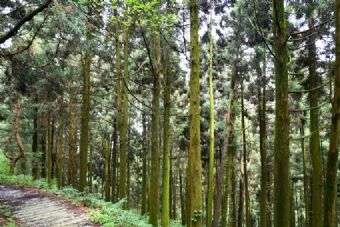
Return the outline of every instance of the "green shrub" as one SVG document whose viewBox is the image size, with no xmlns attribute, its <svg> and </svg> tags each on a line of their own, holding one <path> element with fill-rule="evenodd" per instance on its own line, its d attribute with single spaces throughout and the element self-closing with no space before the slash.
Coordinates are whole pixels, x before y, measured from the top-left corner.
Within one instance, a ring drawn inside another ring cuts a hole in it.
<svg viewBox="0 0 340 227">
<path fill-rule="evenodd" d="M 8 175 L 9 173 L 9 162 L 7 158 L 5 156 L 1 150 L 0 153 L 0 174 L 3 175 Z"/>
</svg>

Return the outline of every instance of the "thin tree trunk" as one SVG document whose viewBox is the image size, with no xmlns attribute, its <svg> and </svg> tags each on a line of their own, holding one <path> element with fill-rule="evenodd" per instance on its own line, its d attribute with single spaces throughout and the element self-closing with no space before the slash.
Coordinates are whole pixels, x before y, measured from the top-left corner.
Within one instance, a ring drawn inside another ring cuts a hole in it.
<svg viewBox="0 0 340 227">
<path fill-rule="evenodd" d="M 57 131 L 57 144 L 56 142 L 57 158 L 56 166 L 57 168 L 57 185 L 59 189 L 64 185 L 62 185 L 63 179 L 63 160 L 64 156 L 63 143 L 64 121 L 64 111 L 63 96 L 61 96 L 60 100 L 59 109 L 59 123 Z"/>
<path fill-rule="evenodd" d="M 242 124 L 243 150 L 243 157 L 244 185 L 244 190 L 245 210 L 245 221 L 246 227 L 251 227 L 250 206 L 249 190 L 248 185 L 248 180 L 247 161 L 247 145 L 245 127 L 244 105 L 244 89 L 243 85 L 244 81 L 243 82 L 243 77 L 242 75 L 241 88 L 241 120 Z"/>
<path fill-rule="evenodd" d="M 148 183 L 147 174 L 147 155 L 148 151 L 147 132 L 147 128 L 146 115 L 144 112 L 142 117 L 143 133 L 143 152 L 142 157 L 143 161 L 142 174 L 142 203 L 141 214 L 143 215 L 147 213 L 147 181 Z"/>
<path fill-rule="evenodd" d="M 258 95 L 258 112 L 259 124 L 260 144 L 261 168 L 260 203 L 260 227 L 267 227 L 267 197 L 268 180 L 267 173 L 267 140 L 266 117 L 266 80 L 265 82 L 266 69 L 265 71 L 266 64 L 264 64 L 264 68 L 261 74 L 260 60 L 258 63 L 257 72 L 259 78 Z M 262 86 L 262 92 L 260 91 Z"/>
<path fill-rule="evenodd" d="M 53 140 L 52 133 L 52 123 L 51 114 L 49 111 L 47 119 L 47 156 L 46 154 L 47 160 L 47 166 L 46 164 L 47 169 L 46 174 L 47 172 L 47 178 L 48 186 L 51 187 L 52 181 L 52 151 L 53 145 L 52 138 Z"/>
<path fill-rule="evenodd" d="M 121 112 L 120 118 L 121 122 L 119 130 L 120 134 L 120 155 L 119 188 L 119 199 L 124 199 L 127 195 L 127 163 L 128 143 L 127 139 L 128 133 L 128 92 L 127 88 L 128 84 L 128 72 L 129 42 L 129 31 L 127 27 L 124 30 L 124 77 L 121 82 L 122 89 Z"/>
<path fill-rule="evenodd" d="M 70 98 L 69 109 L 69 120 L 68 141 L 68 151 L 69 155 L 68 160 L 68 184 L 73 186 L 74 188 L 76 181 L 76 169 L 75 165 L 76 161 L 77 144 L 77 140 L 76 119 L 76 107 L 74 101 L 75 101 L 72 95 L 74 95 L 73 92 L 70 92 L 71 96 Z"/>
<path fill-rule="evenodd" d="M 305 111 L 302 117 L 301 115 L 300 137 L 301 135 L 301 147 L 303 166 L 303 185 L 304 189 L 303 194 L 304 192 L 305 213 L 305 226 L 307 227 L 309 224 L 309 210 L 308 191 L 308 182 L 306 166 L 306 162 L 305 143 L 304 137 L 305 135 L 304 131 L 305 123 Z"/>
<path fill-rule="evenodd" d="M 110 160 L 110 156 L 109 141 L 106 139 L 104 139 L 104 155 L 105 159 L 104 178 L 104 186 L 105 184 L 104 191 L 104 195 L 105 201 L 110 201 L 110 183 L 109 178 L 110 180 L 109 172 L 109 168 L 110 168 L 109 164 Z"/>
<path fill-rule="evenodd" d="M 211 17 L 210 28 L 210 38 L 209 51 L 210 55 L 209 62 L 209 96 L 210 110 L 209 133 L 210 140 L 209 147 L 209 155 L 208 178 L 207 198 L 206 213 L 206 225 L 207 227 L 211 227 L 212 225 L 213 204 L 214 184 L 214 147 L 215 139 L 214 135 L 215 131 L 214 102 L 213 85 L 213 50 L 212 27 L 212 19 Z"/>
<path fill-rule="evenodd" d="M 161 223 L 162 227 L 168 227 L 170 223 L 170 181 L 170 155 L 171 157 L 170 150 L 170 124 L 171 102 L 171 81 L 172 75 L 171 68 L 168 62 L 171 62 L 171 57 L 168 55 L 172 55 L 168 47 L 164 53 L 163 59 L 165 69 L 164 82 L 164 109 L 163 132 L 163 162 L 162 185 L 162 209 Z"/>
<path fill-rule="evenodd" d="M 37 107 L 33 107 L 33 126 L 32 145 L 32 151 L 33 155 L 32 166 L 32 171 L 33 179 L 38 179 L 39 177 L 39 166 L 38 143 L 38 109 Z"/>
</svg>

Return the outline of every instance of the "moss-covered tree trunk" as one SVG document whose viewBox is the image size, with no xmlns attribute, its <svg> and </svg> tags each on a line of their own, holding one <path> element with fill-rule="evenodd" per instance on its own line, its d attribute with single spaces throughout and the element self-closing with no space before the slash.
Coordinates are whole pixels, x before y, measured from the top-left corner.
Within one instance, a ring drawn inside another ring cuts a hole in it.
<svg viewBox="0 0 340 227">
<path fill-rule="evenodd" d="M 207 227 L 211 227 L 212 223 L 213 202 L 214 186 L 214 149 L 215 139 L 214 135 L 215 131 L 214 103 L 213 86 L 213 47 L 212 30 L 211 25 L 212 27 L 212 22 L 210 22 L 210 32 L 209 53 L 210 53 L 209 60 L 209 96 L 210 110 L 209 133 L 210 142 L 209 143 L 209 155 L 208 178 L 207 196 L 206 213 L 206 225 Z"/>
<path fill-rule="evenodd" d="M 336 203 L 337 193 L 336 189 L 337 183 L 337 175 L 338 153 L 338 149 L 340 133 L 340 92 L 340 0 L 336 0 L 335 9 L 334 13 L 336 18 L 335 29 L 335 42 L 336 60 L 334 65 L 335 67 L 335 72 L 334 79 L 335 77 L 334 87 L 334 97 L 332 103 L 332 116 L 331 123 L 329 148 L 327 160 L 326 179 L 324 190 L 324 200 L 323 227 L 333 227 L 337 226 Z"/>
<path fill-rule="evenodd" d="M 128 82 L 128 68 L 129 46 L 129 35 L 128 26 L 124 30 L 124 75 L 121 81 L 122 96 L 121 105 L 121 115 L 119 115 L 120 121 L 121 121 L 119 130 L 120 136 L 120 155 L 119 188 L 119 199 L 126 198 L 127 194 L 127 164 L 128 142 L 128 88 L 127 90 Z"/>
<path fill-rule="evenodd" d="M 287 38 L 285 13 L 284 0 L 273 0 L 273 36 L 274 63 L 275 79 L 275 114 L 274 147 L 274 227 L 290 227 L 290 221 L 290 186 L 291 184 L 290 179 L 289 156 L 289 128 L 288 95 L 288 76 L 287 63 L 288 59 Z"/>
<path fill-rule="evenodd" d="M 321 161 L 320 144 L 319 121 L 319 108 L 314 108 L 319 105 L 318 102 L 318 89 L 314 89 L 318 86 L 319 79 L 316 71 L 317 67 L 316 56 L 316 46 L 315 44 L 317 32 L 315 26 L 313 11 L 307 14 L 308 20 L 308 25 L 311 30 L 311 34 L 309 35 L 308 48 L 308 59 L 309 67 L 308 65 L 309 75 L 309 84 L 310 90 L 309 94 L 310 114 L 310 130 L 311 134 L 310 141 L 310 147 L 312 166 L 312 170 L 311 177 L 312 175 L 311 196 L 311 227 L 322 227 L 322 206 L 319 205 L 322 204 L 322 170 Z M 313 5 L 314 0 L 307 0 L 307 4 Z"/>
<path fill-rule="evenodd" d="M 149 196 L 150 207 L 149 216 L 150 214 L 149 223 L 155 227 L 158 226 L 159 208 L 159 190 L 160 184 L 159 180 L 160 162 L 159 140 L 160 118 L 160 100 L 159 102 L 160 94 L 160 82 L 161 64 L 160 41 L 160 34 L 152 34 L 156 37 L 153 38 L 152 49 L 153 54 L 152 59 L 153 63 L 153 87 L 152 108 L 151 131 L 151 164 L 150 187 L 150 198 Z"/>
<path fill-rule="evenodd" d="M 188 187 L 188 197 L 187 199 L 188 215 L 187 219 L 189 220 L 187 224 L 188 227 L 202 227 L 202 184 L 201 155 L 200 132 L 200 55 L 199 38 L 198 34 L 199 26 L 198 16 L 199 12 L 199 4 L 197 0 L 190 0 L 189 4 L 190 12 L 190 66 L 191 70 L 190 75 L 190 83 L 189 87 L 190 91 L 190 105 L 189 109 L 190 121 L 190 136 L 188 162 L 188 173 L 187 177 Z"/>
<path fill-rule="evenodd" d="M 172 58 L 170 57 L 171 53 L 169 48 L 166 48 L 163 54 L 164 69 L 164 108 L 163 131 L 163 152 L 162 187 L 162 203 L 161 223 L 162 227 L 168 227 L 170 222 L 170 124 L 171 102 L 171 81 L 172 75 L 170 63 Z"/>
<path fill-rule="evenodd" d="M 91 63 L 92 59 L 90 49 L 85 50 L 85 54 L 82 65 L 82 72 L 83 82 L 82 99 L 81 118 L 80 141 L 80 154 L 79 159 L 80 157 L 79 172 L 79 190 L 83 192 L 87 184 L 88 160 L 88 152 L 89 132 L 89 128 L 90 106 L 90 79 Z M 90 28 L 88 28 L 86 36 L 87 43 L 90 44 L 92 39 L 92 33 Z"/>
</svg>

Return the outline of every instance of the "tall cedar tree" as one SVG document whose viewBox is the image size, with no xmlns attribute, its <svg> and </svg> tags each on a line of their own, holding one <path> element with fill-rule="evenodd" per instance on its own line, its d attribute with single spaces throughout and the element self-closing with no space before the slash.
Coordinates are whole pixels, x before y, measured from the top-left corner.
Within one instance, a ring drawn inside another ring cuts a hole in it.
<svg viewBox="0 0 340 227">
<path fill-rule="evenodd" d="M 198 35 L 199 25 L 198 17 L 199 11 L 199 5 L 197 0 L 190 0 L 189 4 L 190 12 L 190 67 L 191 67 L 189 87 L 190 91 L 190 107 L 189 111 L 190 119 L 190 140 L 189 145 L 188 168 L 187 185 L 188 191 L 187 206 L 188 220 L 187 227 L 202 227 L 202 181 L 201 176 L 202 172 L 201 168 L 201 155 L 200 132 L 200 54 L 199 39 Z"/>
<path fill-rule="evenodd" d="M 80 142 L 80 153 L 79 160 L 80 158 L 79 171 L 79 190 L 83 192 L 87 184 L 88 160 L 88 152 L 89 132 L 89 128 L 90 106 L 90 81 L 91 63 L 92 59 L 91 54 L 91 50 L 88 48 L 85 52 L 85 54 L 82 65 L 83 86 L 82 97 L 81 119 Z M 86 40 L 89 45 L 92 39 L 92 33 L 91 29 L 88 24 L 86 35 Z"/>
<path fill-rule="evenodd" d="M 158 226 L 159 208 L 159 187 L 160 183 L 159 181 L 160 161 L 159 140 L 160 142 L 159 133 L 160 111 L 160 100 L 159 102 L 160 94 L 160 87 L 161 65 L 160 40 L 160 35 L 155 33 L 152 42 L 152 48 L 153 74 L 153 90 L 152 105 L 151 140 L 151 167 L 150 190 L 150 195 L 152 195 L 149 200 L 150 204 L 149 219 L 149 223 L 153 225 L 154 227 Z"/>
<path fill-rule="evenodd" d="M 289 121 L 288 98 L 288 73 L 287 64 L 288 60 L 287 37 L 285 13 L 284 0 L 273 0 L 273 36 L 274 63 L 275 73 L 275 108 L 274 153 L 274 227 L 290 227 L 290 217 L 291 213 L 290 206 L 290 198 L 291 189 L 290 191 L 289 156 Z"/>
<path fill-rule="evenodd" d="M 337 194 L 336 190 L 337 176 L 338 150 L 339 139 L 340 129 L 340 88 L 340 0 L 336 0 L 335 9 L 334 13 L 336 18 L 335 31 L 336 29 L 335 36 L 335 51 L 336 58 L 335 65 L 335 70 L 334 97 L 332 103 L 332 114 L 330 136 L 329 149 L 328 154 L 326 175 L 326 179 L 324 191 L 324 200 L 323 227 L 335 227 L 337 219 L 336 210 L 336 200 Z"/>
</svg>

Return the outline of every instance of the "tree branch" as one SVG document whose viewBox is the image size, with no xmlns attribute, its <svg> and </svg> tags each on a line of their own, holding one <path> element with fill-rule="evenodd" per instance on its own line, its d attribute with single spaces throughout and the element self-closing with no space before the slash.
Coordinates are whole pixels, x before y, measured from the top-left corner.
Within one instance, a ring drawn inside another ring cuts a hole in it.
<svg viewBox="0 0 340 227">
<path fill-rule="evenodd" d="M 35 10 L 33 11 L 29 14 L 24 17 L 11 29 L 7 33 L 0 37 L 0 44 L 4 43 L 7 40 L 17 34 L 18 31 L 24 24 L 32 19 L 33 19 L 33 17 L 42 11 L 46 8 L 48 7 L 48 5 L 53 1 L 51 0 L 47 0 L 47 1 Z"/>
</svg>

